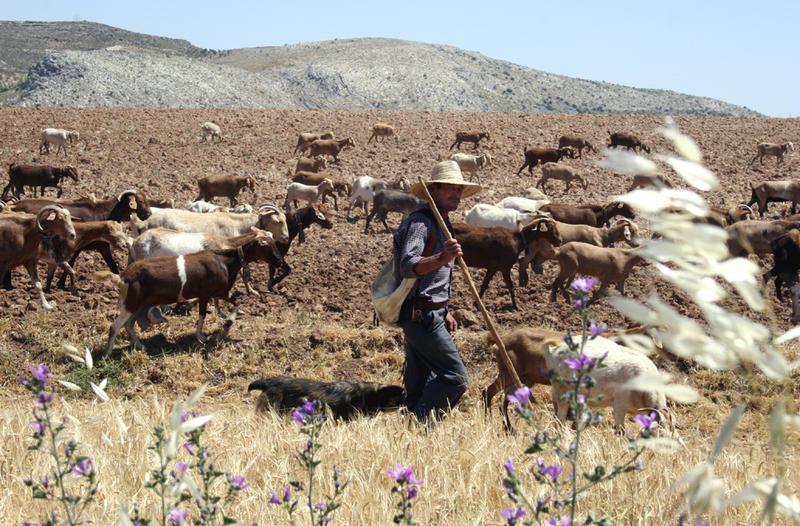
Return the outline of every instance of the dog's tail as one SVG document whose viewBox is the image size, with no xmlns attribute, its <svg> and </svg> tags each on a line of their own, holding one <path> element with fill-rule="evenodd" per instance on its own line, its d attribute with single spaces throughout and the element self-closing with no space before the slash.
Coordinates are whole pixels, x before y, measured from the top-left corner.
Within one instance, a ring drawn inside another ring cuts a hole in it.
<svg viewBox="0 0 800 526">
<path fill-rule="evenodd" d="M 248 385 L 248 392 L 254 390 L 262 390 L 262 391 L 267 389 L 268 385 L 267 386 L 268 379 L 262 379 L 254 381 Z"/>
</svg>

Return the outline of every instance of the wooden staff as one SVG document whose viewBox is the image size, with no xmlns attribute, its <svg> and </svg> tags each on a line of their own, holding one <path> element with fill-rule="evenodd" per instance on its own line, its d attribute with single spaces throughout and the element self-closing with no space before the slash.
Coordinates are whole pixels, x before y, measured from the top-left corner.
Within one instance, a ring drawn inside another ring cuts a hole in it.
<svg viewBox="0 0 800 526">
<path fill-rule="evenodd" d="M 497 344 L 497 350 L 495 350 L 495 355 L 499 368 L 501 363 L 517 388 L 521 388 L 522 384 L 515 369 L 512 364 L 504 345 L 497 332 L 490 316 L 481 299 L 463 258 L 459 256 L 456 259 L 461 270 L 466 279 L 472 294 L 482 313 L 486 324 L 494 340 Z M 417 179 L 422 186 L 426 198 L 441 228 L 448 240 L 453 238 L 442 217 L 433 199 L 428 190 L 427 185 L 420 175 Z"/>
</svg>

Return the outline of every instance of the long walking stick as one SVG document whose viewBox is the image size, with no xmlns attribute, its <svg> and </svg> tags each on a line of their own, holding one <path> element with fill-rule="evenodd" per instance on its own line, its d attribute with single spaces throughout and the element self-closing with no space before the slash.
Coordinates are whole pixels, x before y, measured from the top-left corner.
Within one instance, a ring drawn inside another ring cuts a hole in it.
<svg viewBox="0 0 800 526">
<path fill-rule="evenodd" d="M 501 364 L 517 388 L 521 388 L 522 384 L 511 362 L 505 347 L 496 330 L 491 318 L 480 297 L 463 258 L 459 256 L 456 259 L 461 270 L 466 279 L 472 294 L 482 313 L 486 324 L 494 340 L 497 344 L 497 349 L 495 355 L 499 369 Z M 448 240 L 453 238 L 432 198 L 422 177 L 420 175 L 417 180 L 420 182 L 427 200 L 441 228 Z"/>
</svg>

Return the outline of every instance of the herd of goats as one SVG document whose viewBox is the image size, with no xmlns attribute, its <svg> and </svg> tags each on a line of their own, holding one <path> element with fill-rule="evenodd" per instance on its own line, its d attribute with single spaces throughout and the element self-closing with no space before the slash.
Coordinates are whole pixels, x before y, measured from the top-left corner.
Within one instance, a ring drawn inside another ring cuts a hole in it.
<svg viewBox="0 0 800 526">
<path fill-rule="evenodd" d="M 249 263 L 260 261 L 269 264 L 269 291 L 291 272 L 285 257 L 294 238 L 304 239 L 304 230 L 316 223 L 323 228 L 333 228 L 324 203 L 329 196 L 338 210 L 337 196 L 348 198 L 347 218 L 353 207 L 362 206 L 366 217 L 365 233 L 373 219 L 379 219 L 388 230 L 387 213 L 409 214 L 426 203 L 409 193 L 409 180 L 402 178 L 394 183 L 364 175 L 351 182 L 326 172 L 328 157 L 337 163 L 341 151 L 355 144 L 352 138 L 337 139 L 329 133 L 300 133 L 294 153 L 309 155 L 298 160 L 282 207 L 267 204 L 255 209 L 236 200 L 242 190 L 255 188 L 252 176 L 222 175 L 199 178 L 197 200 L 187 209 L 174 208 L 172 201 L 150 201 L 142 190 L 128 190 L 113 198 L 61 200 L 63 181 L 79 177 L 74 166 L 9 165 L 9 180 L 0 197 L 0 274 L 5 288 L 11 288 L 11 270 L 22 265 L 28 272 L 44 309 L 52 309 L 45 297 L 58 267 L 64 270 L 58 285 L 65 288 L 68 276 L 75 293 L 75 260 L 84 249 L 100 252 L 109 270 L 94 273 L 94 280 L 112 282 L 119 290 L 119 314 L 110 326 L 106 353 L 112 353 L 117 334 L 126 327 L 134 347 L 143 347 L 135 330 L 165 321 L 158 307 L 196 298 L 200 312 L 195 337 L 204 343 L 203 325 L 209 301 L 226 300 L 240 272 L 247 292 L 258 295 L 249 285 Z M 526 283 L 528 265 L 540 274 L 543 261 L 554 260 L 560 269 L 551 286 L 551 302 L 560 294 L 568 297 L 568 287 L 577 274 L 596 277 L 600 285 L 593 298 L 601 297 L 612 283 L 622 295 L 628 273 L 644 260 L 636 254 L 639 238 L 633 210 L 625 203 L 581 204 L 553 203 L 543 192 L 549 180 L 563 181 L 567 190 L 574 181 L 586 188 L 587 180 L 560 160 L 579 158 L 596 148 L 581 137 L 562 136 L 554 148 L 528 148 L 518 173 L 540 166 L 541 180 L 519 197 L 507 197 L 495 205 L 477 204 L 466 213 L 466 222 L 453 225 L 468 266 L 487 270 L 479 291 L 482 296 L 497 271 L 503 276 L 514 310 L 517 306 L 510 269 L 518 263 L 520 287 Z M 800 181 L 766 181 L 752 187 L 751 200 L 729 209 L 715 208 L 705 220 L 728 230 L 731 255 L 773 254 L 774 266 L 764 277 L 775 277 L 779 300 L 783 283 L 792 288 L 794 323 L 800 319 L 798 271 L 800 267 L 800 214 L 794 215 L 800 196 Z M 539 343 L 554 335 L 541 330 L 509 334 L 506 343 L 520 376 L 536 383 L 536 370 L 548 369 L 525 353 L 547 358 Z M 458 132 L 450 150 L 460 150 L 450 156 L 470 178 L 493 162 L 488 153 L 463 153 L 461 143 L 471 143 L 475 152 L 488 132 Z M 77 131 L 48 128 L 41 132 L 40 153 L 63 152 L 80 136 Z M 751 163 L 772 156 L 779 165 L 795 147 L 790 141 L 784 144 L 759 144 Z M 650 153 L 650 149 L 632 134 L 612 133 L 606 146 Z M 791 216 L 771 221 L 756 220 L 754 206 L 762 217 L 770 202 L 791 201 Z M 630 188 L 670 186 L 664 178 L 636 176 Z M 211 121 L 201 124 L 202 140 L 222 140 L 221 128 Z M 391 125 L 375 124 L 368 142 L 396 135 Z M 129 252 L 128 264 L 122 273 L 112 255 L 114 247 Z M 38 262 L 46 263 L 48 270 L 44 289 L 37 274 Z M 500 378 L 486 390 L 488 399 L 509 381 Z M 56 199 L 43 198 L 47 187 L 57 188 Z M 224 325 L 226 333 L 236 315 L 235 304 Z M 216 197 L 229 198 L 229 207 L 212 204 Z M 26 187 L 33 190 L 33 198 L 22 198 Z"/>
</svg>

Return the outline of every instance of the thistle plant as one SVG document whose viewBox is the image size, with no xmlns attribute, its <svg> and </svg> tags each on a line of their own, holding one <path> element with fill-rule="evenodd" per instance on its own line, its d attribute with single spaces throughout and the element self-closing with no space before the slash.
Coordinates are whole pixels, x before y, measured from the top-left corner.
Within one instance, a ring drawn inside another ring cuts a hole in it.
<svg viewBox="0 0 800 526">
<path fill-rule="evenodd" d="M 204 385 L 191 395 L 185 404 L 178 403 L 174 406 L 168 426 L 160 425 L 154 428 L 155 443 L 148 448 L 155 452 L 159 465 L 150 472 L 150 479 L 145 485 L 159 497 L 157 524 L 164 526 L 168 524 L 189 525 L 190 511 L 186 505 L 193 502 L 197 510 L 197 516 L 190 524 L 199 525 L 234 524 L 236 520 L 221 512 L 219 504 L 230 504 L 238 494 L 249 487 L 244 478 L 220 471 L 210 457 L 209 449 L 200 442 L 211 416 L 187 410 L 201 397 L 208 384 Z M 121 509 L 121 525 L 150 525 L 152 521 L 141 517 L 138 505 L 134 504 L 132 517 Z M 218 479 L 224 477 L 227 483 L 224 497 L 215 495 L 212 489 Z M 188 462 L 178 461 L 178 455 L 189 455 Z M 199 478 L 199 485 L 192 476 L 194 472 Z"/>
<path fill-rule="evenodd" d="M 758 265 L 744 257 L 731 258 L 726 245 L 728 234 L 724 229 L 698 220 L 707 217 L 710 211 L 705 199 L 693 190 L 710 191 L 720 187 L 716 176 L 702 164 L 702 154 L 693 140 L 679 131 L 670 118 L 659 132 L 671 142 L 676 154 L 657 154 L 653 158 L 670 166 L 693 189 L 639 189 L 616 198 L 650 217 L 652 231 L 660 237 L 645 242 L 638 255 L 648 259 L 659 276 L 685 293 L 701 312 L 705 324 L 679 313 L 653 292 L 642 301 L 621 297 L 611 298 L 607 301 L 632 321 L 653 327 L 652 332 L 671 353 L 706 368 L 723 371 L 734 370 L 745 376 L 759 374 L 776 383 L 781 393 L 764 425 L 769 429 L 769 446 L 775 457 L 774 475 L 751 483 L 727 501 L 725 481 L 714 474 L 714 463 L 731 438 L 744 411 L 744 404 L 735 408 L 723 424 L 708 457 L 673 484 L 673 490 L 683 490 L 682 521 L 693 515 L 717 513 L 726 507 L 754 500 L 763 501 L 760 521 L 773 522 L 778 513 L 800 524 L 800 498 L 785 493 L 784 481 L 788 467 L 784 447 L 787 426 L 800 427 L 800 416 L 787 413 L 787 382 L 800 361 L 788 361 L 777 346 L 800 336 L 800 328 L 796 327 L 775 339 L 769 329 L 743 315 L 723 308 L 720 303 L 732 304 L 734 296 L 727 291 L 733 290 L 748 309 L 757 312 L 768 312 Z M 597 164 L 621 173 L 655 175 L 657 168 L 655 161 L 628 152 L 606 150 L 607 158 Z M 670 386 L 668 374 L 631 381 L 629 387 L 662 385 L 668 396 L 683 402 L 693 402 L 699 395 L 687 386 Z M 652 340 L 632 335 L 622 339 L 625 345 L 647 352 L 652 351 Z"/>
<path fill-rule="evenodd" d="M 536 467 L 530 471 L 537 484 L 548 487 L 549 495 L 532 502 L 525 494 L 522 480 L 514 468 L 513 461 L 510 457 L 504 465 L 506 475 L 502 482 L 514 506 L 505 509 L 501 514 L 509 526 L 519 524 L 529 525 L 570 526 L 575 522 L 577 499 L 594 486 L 623 474 L 644 469 L 639 459 L 646 447 L 634 438 L 628 438 L 630 453 L 627 459 L 608 470 L 602 465 L 596 465 L 580 477 L 580 452 L 582 433 L 588 428 L 599 424 L 604 418 L 603 412 L 593 412 L 589 409 L 591 389 L 596 385 L 591 376 L 593 370 L 602 368 L 606 355 L 591 357 L 584 352 L 586 343 L 606 331 L 606 325 L 592 319 L 587 309 L 590 291 L 596 283 L 595 278 L 578 278 L 571 284 L 573 308 L 581 315 L 581 336 L 576 340 L 570 331 L 564 338 L 567 350 L 563 361 L 574 374 L 569 378 L 560 378 L 553 370 L 547 375 L 553 384 L 564 384 L 569 387 L 561 397 L 569 406 L 569 419 L 574 432 L 567 447 L 563 449 L 561 437 L 549 435 L 534 419 L 534 413 L 529 401 L 531 392 L 529 387 L 523 386 L 507 397 L 515 406 L 515 410 L 526 423 L 536 429 L 532 444 L 525 450 L 525 454 L 536 454 L 552 449 L 558 461 L 550 466 L 539 456 L 535 457 Z M 653 436 L 652 425 L 656 418 L 656 413 L 638 416 L 636 420 L 641 426 L 639 438 L 646 440 Z M 580 524 L 611 524 L 608 518 L 597 519 L 591 511 Z M 565 465 L 569 466 L 569 475 L 563 476 Z"/>
<path fill-rule="evenodd" d="M 391 491 L 400 495 L 400 500 L 396 506 L 398 511 L 393 518 L 394 524 L 403 524 L 407 526 L 417 525 L 412 521 L 413 515 L 411 512 L 412 505 L 412 501 L 417 495 L 418 491 L 416 486 L 422 485 L 425 482 L 416 479 L 413 474 L 414 466 L 403 467 L 401 464 L 397 464 L 394 468 L 386 471 L 396 482 Z"/>
<path fill-rule="evenodd" d="M 33 414 L 35 420 L 28 425 L 33 431 L 34 443 L 27 449 L 47 453 L 52 457 L 54 468 L 41 478 L 32 477 L 24 479 L 24 484 L 30 488 L 32 498 L 50 501 L 55 504 L 48 517 L 39 523 L 44 526 L 54 526 L 58 524 L 74 525 L 83 522 L 82 515 L 86 508 L 93 500 L 98 488 L 97 475 L 91 458 L 78 454 L 79 444 L 74 440 L 64 438 L 66 426 L 63 420 L 59 422 L 52 414 L 51 403 L 55 396 L 56 389 L 54 384 L 49 381 L 53 376 L 45 365 L 30 367 L 31 377 L 20 377 L 21 384 L 35 395 Z M 60 519 L 58 509 L 63 512 L 63 519 Z"/>
<path fill-rule="evenodd" d="M 305 499 L 309 514 L 309 523 L 313 526 L 321 526 L 329 523 L 332 519 L 330 515 L 341 505 L 337 500 L 342 496 L 343 492 L 350 481 L 340 482 L 340 471 L 334 464 L 332 477 L 334 489 L 333 494 L 326 496 L 326 501 L 318 501 L 314 504 L 314 480 L 316 468 L 320 465 L 317 455 L 322 446 L 318 441 L 327 418 L 319 401 L 309 401 L 295 409 L 292 415 L 292 420 L 302 424 L 301 433 L 308 437 L 305 448 L 295 453 L 295 458 L 306 471 L 306 481 L 290 481 L 290 486 L 297 492 L 305 492 Z M 275 492 L 271 491 L 270 503 L 283 506 L 287 512 L 289 524 L 295 525 L 293 515 L 297 508 L 298 499 L 292 500 L 290 489 L 287 485 L 283 492 L 283 497 L 279 498 Z"/>
</svg>

